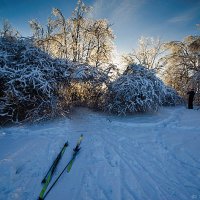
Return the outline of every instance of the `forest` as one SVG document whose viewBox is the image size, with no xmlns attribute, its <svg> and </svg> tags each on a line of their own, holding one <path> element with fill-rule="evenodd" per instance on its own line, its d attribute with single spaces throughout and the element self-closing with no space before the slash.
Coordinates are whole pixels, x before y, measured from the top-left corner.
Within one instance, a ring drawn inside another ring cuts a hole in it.
<svg viewBox="0 0 200 200">
<path fill-rule="evenodd" d="M 138 41 L 138 47 L 131 52 L 121 56 L 122 62 L 117 65 L 113 62 L 115 45 L 115 35 L 112 29 L 112 23 L 105 19 L 91 19 L 88 14 L 92 9 L 92 7 L 85 5 L 82 0 L 78 0 L 77 4 L 71 16 L 67 19 L 59 8 L 53 8 L 49 16 L 45 25 L 34 19 L 30 20 L 29 24 L 32 31 L 32 36 L 28 37 L 24 37 L 16 30 L 11 25 L 9 21 L 5 20 L 0 31 L 0 124 L 28 122 L 36 122 L 62 116 L 69 116 L 75 106 L 82 106 L 105 112 L 121 115 L 148 112 L 155 112 L 162 106 L 172 106 L 184 104 L 187 98 L 186 92 L 190 89 L 195 87 L 196 93 L 195 104 L 200 105 L 200 35 L 191 35 L 184 38 L 183 41 L 175 41 L 163 42 L 159 38 L 145 37 L 141 37 Z M 198 29 L 200 25 L 196 25 Z"/>
</svg>

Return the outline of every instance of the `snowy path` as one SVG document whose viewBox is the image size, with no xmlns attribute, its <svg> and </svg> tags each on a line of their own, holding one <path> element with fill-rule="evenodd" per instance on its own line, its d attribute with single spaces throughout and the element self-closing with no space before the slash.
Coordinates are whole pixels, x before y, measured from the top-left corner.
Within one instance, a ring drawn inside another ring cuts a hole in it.
<svg viewBox="0 0 200 200">
<path fill-rule="evenodd" d="M 68 140 L 70 145 L 67 149 L 62 159 L 56 172 L 56 176 L 61 171 L 69 159 L 74 145 L 82 132 L 84 135 L 81 151 L 76 160 L 70 173 L 65 173 L 46 198 L 48 200 L 121 200 L 185 200 L 200 199 L 200 111 L 192 110 L 188 110 L 182 107 L 176 108 L 165 108 L 155 114 L 151 114 L 121 117 L 117 117 L 95 112 L 82 108 L 76 110 L 71 119 L 63 119 L 40 125 L 25 126 L 5 128 L 0 129 L 0 200 L 36 200 L 41 189 L 40 182 L 65 141 Z"/>
</svg>

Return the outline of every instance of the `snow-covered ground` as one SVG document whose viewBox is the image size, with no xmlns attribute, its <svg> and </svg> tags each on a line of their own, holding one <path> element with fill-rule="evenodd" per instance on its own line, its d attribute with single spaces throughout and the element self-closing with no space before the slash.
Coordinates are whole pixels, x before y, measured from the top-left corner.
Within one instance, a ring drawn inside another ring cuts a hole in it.
<svg viewBox="0 0 200 200">
<path fill-rule="evenodd" d="M 96 112 L 83 108 L 76 109 L 70 120 L 67 118 L 51 121 L 46 123 L 35 125 L 25 125 L 0 129 L 0 200 L 36 200 L 42 187 L 40 183 L 47 170 L 65 142 L 68 140 L 70 145 L 67 149 L 56 171 L 53 181 L 69 160 L 71 156 L 73 148 L 81 133 L 84 137 L 81 146 L 81 150 L 76 159 L 70 173 L 64 173 L 61 178 L 46 198 L 48 200 L 131 200 L 181 200 L 200 199 L 200 110 L 188 110 L 183 107 L 177 107 L 175 108 L 163 108 L 158 113 L 123 117 L 118 117 Z"/>
</svg>

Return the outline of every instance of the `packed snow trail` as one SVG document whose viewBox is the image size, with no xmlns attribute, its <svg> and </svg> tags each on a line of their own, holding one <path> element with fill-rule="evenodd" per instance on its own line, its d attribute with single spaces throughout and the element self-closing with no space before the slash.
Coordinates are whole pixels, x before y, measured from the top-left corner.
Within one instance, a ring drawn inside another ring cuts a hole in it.
<svg viewBox="0 0 200 200">
<path fill-rule="evenodd" d="M 4 128 L 0 129 L 0 199 L 5 200 L 30 200 L 37 199 L 42 187 L 40 183 L 65 141 L 69 140 L 69 146 L 58 166 L 50 185 L 66 164 L 70 160 L 72 153 L 74 147 L 80 134 L 84 134 L 84 139 L 81 145 L 81 149 L 69 174 L 65 172 L 46 199 L 51 200 L 57 199 L 62 200 L 70 199 L 71 200 L 185 200 L 200 199 L 200 111 L 194 110 L 188 110 L 183 107 L 177 107 L 175 108 L 165 108 L 156 113 L 142 115 L 141 114 L 123 117 L 117 117 L 96 112 L 83 108 L 77 108 L 70 119 L 66 118 L 52 121 L 46 123 L 35 125 L 24 125 L 16 127 Z"/>
</svg>

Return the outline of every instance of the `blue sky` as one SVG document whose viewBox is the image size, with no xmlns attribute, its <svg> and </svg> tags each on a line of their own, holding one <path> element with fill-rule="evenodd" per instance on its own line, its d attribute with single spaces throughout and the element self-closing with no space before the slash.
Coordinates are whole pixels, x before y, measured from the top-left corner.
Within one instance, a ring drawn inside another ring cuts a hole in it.
<svg viewBox="0 0 200 200">
<path fill-rule="evenodd" d="M 125 53 L 129 52 L 136 47 L 137 41 L 140 36 L 159 37 L 164 41 L 173 40 L 181 40 L 188 35 L 198 35 L 200 32 L 195 25 L 200 22 L 200 0 L 85 0 L 84 2 L 88 5 L 93 6 L 93 10 L 92 17 L 97 18 L 107 18 L 112 25 L 112 27 L 116 36 L 115 43 L 119 53 Z M 53 7 L 61 9 L 66 17 L 70 16 L 76 4 L 76 0 L 0 0 L 0 20 L 7 19 L 10 21 L 13 26 L 21 32 L 23 36 L 30 35 L 31 33 L 28 23 L 29 19 L 36 19 L 44 24 L 50 14 Z"/>
</svg>

